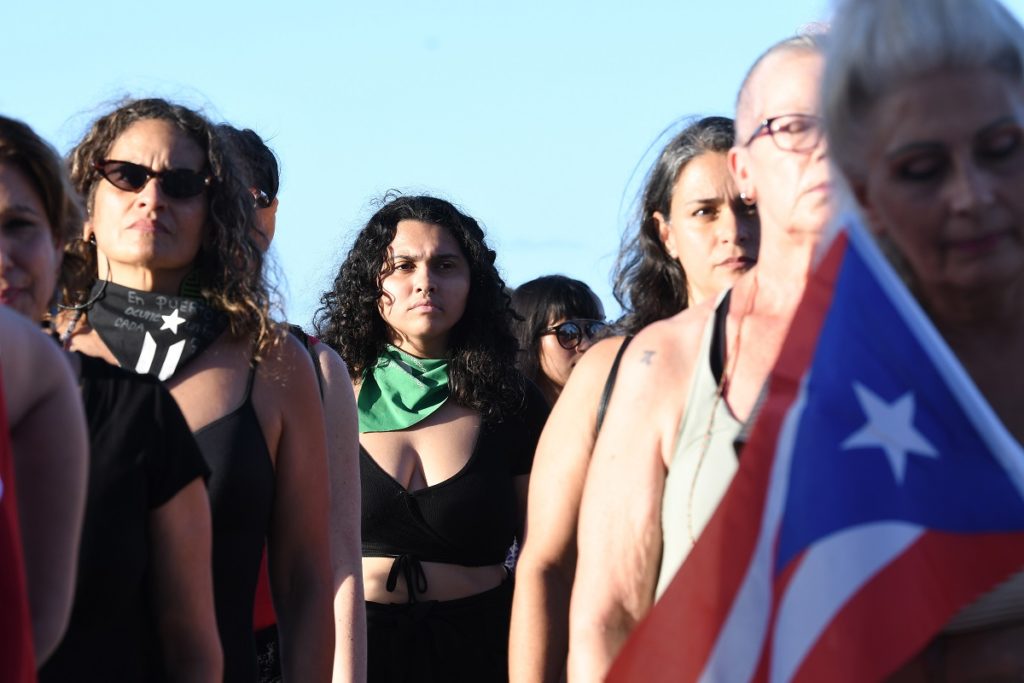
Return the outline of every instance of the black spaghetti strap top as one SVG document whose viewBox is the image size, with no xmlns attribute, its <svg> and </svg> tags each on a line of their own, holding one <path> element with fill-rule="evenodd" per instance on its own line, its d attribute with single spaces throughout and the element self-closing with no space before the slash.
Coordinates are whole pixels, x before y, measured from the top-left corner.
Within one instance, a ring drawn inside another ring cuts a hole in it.
<svg viewBox="0 0 1024 683">
<path fill-rule="evenodd" d="M 710 368 L 716 383 L 720 383 L 725 369 L 726 353 L 726 324 L 730 307 L 732 290 L 730 289 L 724 296 L 714 312 L 714 326 L 709 355 Z"/>
<path fill-rule="evenodd" d="M 615 356 L 600 398 L 596 417 L 595 432 L 595 437 L 599 433 L 606 415 L 612 392 L 616 383 L 618 370 L 625 351 L 633 339 L 635 335 L 626 335 L 623 342 L 620 347 Z"/>
<path fill-rule="evenodd" d="M 195 438 L 211 471 L 208 486 L 212 517 L 213 544 L 212 551 L 214 593 L 217 622 L 224 655 L 224 681 L 252 683 L 257 675 L 255 646 L 252 622 L 254 597 L 261 557 L 269 525 L 274 496 L 275 478 L 272 460 L 251 399 L 251 394 L 257 366 L 254 362 L 250 368 L 244 399 L 239 407 L 194 433 Z"/>
</svg>

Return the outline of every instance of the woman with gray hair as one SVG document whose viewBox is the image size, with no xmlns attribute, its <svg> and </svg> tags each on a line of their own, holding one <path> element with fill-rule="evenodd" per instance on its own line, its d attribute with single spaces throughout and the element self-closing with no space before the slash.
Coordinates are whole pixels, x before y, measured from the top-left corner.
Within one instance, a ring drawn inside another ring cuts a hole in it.
<svg viewBox="0 0 1024 683">
<path fill-rule="evenodd" d="M 1009 432 L 1020 442 L 1024 436 L 1024 406 L 1019 399 L 1024 377 L 1024 182 L 1024 28 L 997 0 L 858 0 L 844 2 L 838 9 L 823 84 L 823 108 L 832 157 L 867 224 L 949 346 Z M 897 675 L 897 680 L 1018 680 L 1024 671 L 1024 574 L 1019 574 L 960 613 L 928 648 Z"/>
</svg>

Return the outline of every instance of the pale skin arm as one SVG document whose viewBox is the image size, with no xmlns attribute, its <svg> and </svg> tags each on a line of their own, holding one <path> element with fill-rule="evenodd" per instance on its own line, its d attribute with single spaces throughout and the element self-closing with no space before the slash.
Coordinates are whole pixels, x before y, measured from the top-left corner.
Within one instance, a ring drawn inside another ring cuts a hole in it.
<svg viewBox="0 0 1024 683">
<path fill-rule="evenodd" d="M 590 464 L 582 500 L 579 527 L 579 557 L 570 610 L 569 680 L 574 681 L 601 681 L 636 624 L 652 606 L 662 548 L 661 525 L 661 504 L 666 474 L 667 450 L 671 448 L 680 407 L 667 399 L 659 387 L 680 387 L 679 367 L 666 351 L 678 342 L 667 335 L 650 334 L 650 327 L 635 340 L 624 355 L 616 388 Z"/>
<path fill-rule="evenodd" d="M 513 606 L 509 653 L 510 679 L 513 683 L 556 682 L 564 680 L 569 641 L 569 601 L 576 565 L 576 530 L 581 498 L 593 446 L 598 404 L 609 370 L 622 338 L 603 341 L 589 349 L 574 369 L 544 427 L 533 463 L 526 532 L 516 571 L 516 587 Z"/>
<path fill-rule="evenodd" d="M 208 497 L 202 480 L 197 478 L 182 489 L 172 498 L 150 514 L 152 583 L 154 595 L 154 605 L 166 668 L 171 681 L 216 683 L 223 677 L 223 658 L 219 640 L 214 608 L 211 563 L 212 530 Z"/>
<path fill-rule="evenodd" d="M 358 449 L 358 424 L 354 394 L 344 361 L 331 348 L 319 342 L 315 348 L 319 358 L 324 380 L 323 402 L 326 422 L 330 484 L 330 535 L 334 598 L 335 640 L 333 683 L 362 682 L 366 680 L 366 649 L 365 606 L 361 568 L 361 515 Z"/>
<path fill-rule="evenodd" d="M 87 483 L 88 439 L 80 392 L 65 354 L 39 332 L 38 327 L 8 309 L 0 308 L 0 355 L 14 460 L 19 520 L 24 555 L 35 652 L 37 663 L 45 662 L 60 641 L 70 617 Z"/>
<path fill-rule="evenodd" d="M 274 606 L 278 619 L 284 680 L 313 682 L 330 680 L 334 647 L 334 631 L 331 618 L 332 590 L 328 521 L 328 474 L 324 417 L 315 375 L 310 358 L 297 340 L 288 335 L 273 352 L 275 358 L 261 364 L 259 376 L 265 382 L 272 383 L 281 417 L 281 436 L 277 446 L 275 498 L 268 538 L 268 562 Z"/>
</svg>

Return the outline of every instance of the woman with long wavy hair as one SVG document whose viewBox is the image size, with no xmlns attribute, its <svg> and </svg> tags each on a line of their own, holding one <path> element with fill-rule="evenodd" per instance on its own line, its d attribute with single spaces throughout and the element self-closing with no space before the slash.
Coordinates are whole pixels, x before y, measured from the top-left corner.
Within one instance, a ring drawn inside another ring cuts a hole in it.
<svg viewBox="0 0 1024 683">
<path fill-rule="evenodd" d="M 256 674 L 252 624 L 253 596 L 264 540 L 268 548 L 271 580 L 280 626 L 284 672 L 288 679 L 310 681 L 329 680 L 332 654 L 331 585 L 327 525 L 328 494 L 323 415 L 313 369 L 304 348 L 270 319 L 270 290 L 264 279 L 252 196 L 240 179 L 211 124 L 194 110 L 159 99 L 130 100 L 96 121 L 70 155 L 71 181 L 85 200 L 88 215 L 81 240 L 74 243 L 65 267 L 66 299 L 76 310 L 63 318 L 59 327 L 70 348 L 161 379 L 177 401 L 211 471 L 208 485 L 212 514 L 214 599 L 227 681 L 253 681 Z"/>
<path fill-rule="evenodd" d="M 662 150 L 646 180 L 639 202 L 635 227 L 625 234 L 615 270 L 614 294 L 625 312 L 616 325 L 620 335 L 597 343 L 579 360 L 545 429 L 538 448 L 532 487 L 529 533 L 519 560 L 511 643 L 513 681 L 559 681 L 564 676 L 568 643 L 568 619 L 570 592 L 576 567 L 576 528 L 585 477 L 604 412 L 614 386 L 619 359 L 634 335 L 647 325 L 709 299 L 753 264 L 758 251 L 758 229 L 755 208 L 742 202 L 728 177 L 726 155 L 733 143 L 733 120 L 722 117 L 706 117 L 684 127 Z"/>
<path fill-rule="evenodd" d="M 358 235 L 316 317 L 318 337 L 335 347 L 347 364 L 357 393 L 362 487 L 362 544 L 364 584 L 367 601 L 368 674 L 372 681 L 503 681 L 507 679 L 507 642 L 513 583 L 503 563 L 510 545 L 521 532 L 534 447 L 547 413 L 545 400 L 515 369 L 516 341 L 510 330 L 512 315 L 504 285 L 494 265 L 495 257 L 476 221 L 446 201 L 426 196 L 389 197 Z"/>
</svg>

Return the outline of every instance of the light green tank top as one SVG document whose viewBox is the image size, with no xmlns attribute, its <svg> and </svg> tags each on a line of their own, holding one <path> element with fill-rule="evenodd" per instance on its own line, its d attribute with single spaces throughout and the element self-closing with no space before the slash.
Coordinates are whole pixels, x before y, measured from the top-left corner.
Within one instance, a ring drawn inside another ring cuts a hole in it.
<svg viewBox="0 0 1024 683">
<path fill-rule="evenodd" d="M 663 550 L 655 597 L 660 598 L 693 546 L 694 540 L 706 525 L 737 470 L 738 462 L 733 444 L 744 424 L 734 416 L 723 399 L 718 398 L 718 384 L 711 370 L 710 356 L 716 325 L 716 315 L 710 315 L 697 353 L 699 358 L 686 402 L 686 411 L 681 420 L 673 456 L 666 479 L 662 505 L 662 528 Z M 727 290 L 716 299 L 715 311 L 721 306 Z"/>
</svg>

